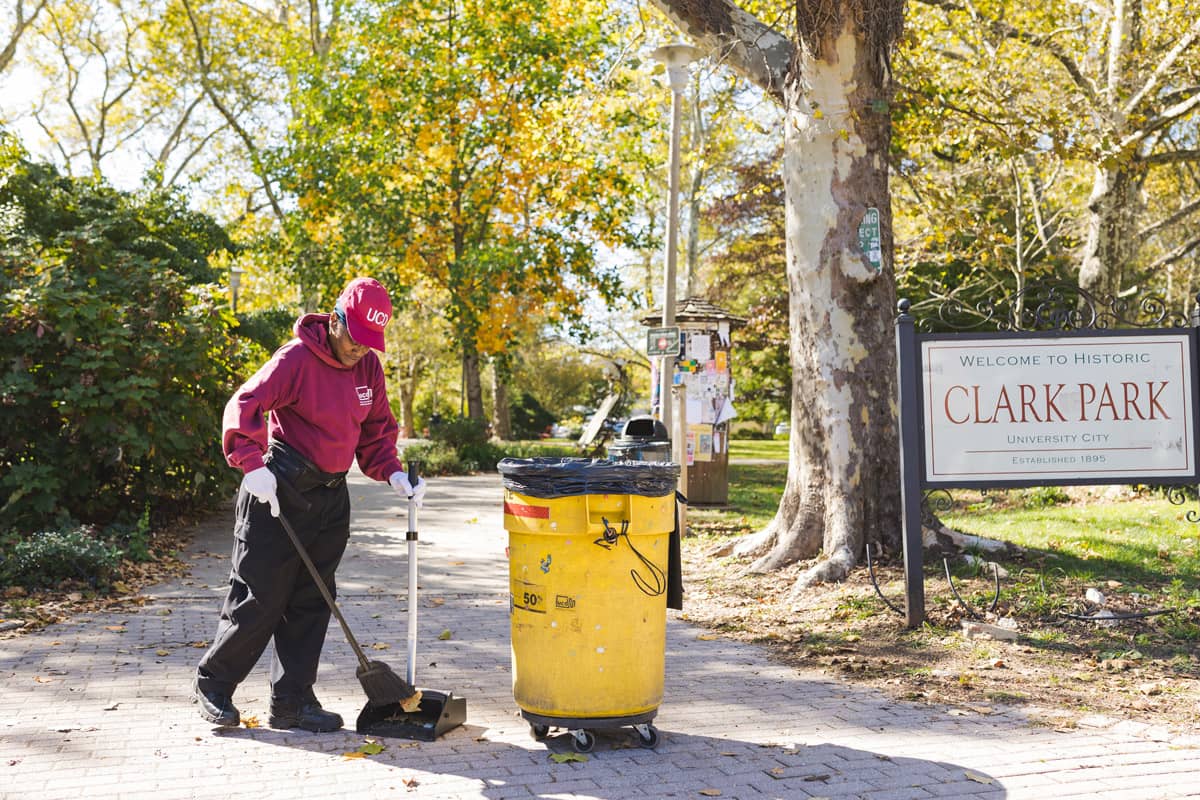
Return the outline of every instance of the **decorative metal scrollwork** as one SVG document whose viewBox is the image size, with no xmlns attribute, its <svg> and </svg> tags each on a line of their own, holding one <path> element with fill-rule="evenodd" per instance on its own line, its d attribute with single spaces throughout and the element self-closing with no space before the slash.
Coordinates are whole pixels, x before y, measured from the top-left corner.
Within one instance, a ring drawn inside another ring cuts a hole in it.
<svg viewBox="0 0 1200 800">
<path fill-rule="evenodd" d="M 1181 506 L 1188 502 L 1192 499 L 1187 491 L 1187 487 L 1180 485 L 1170 485 L 1165 487 L 1165 496 L 1169 503 L 1173 505 Z M 1188 521 L 1192 523 L 1196 523 L 1200 522 L 1200 511 L 1194 509 L 1186 512 L 1185 516 Z"/>
<path fill-rule="evenodd" d="M 935 318 L 922 318 L 917 323 L 917 328 L 925 333 L 936 328 L 957 332 L 990 330 L 1005 331 L 1060 331 L 1102 329 L 1164 327 L 1187 327 L 1190 323 L 1186 313 L 1171 312 L 1165 299 L 1156 295 L 1133 297 L 1097 296 L 1072 284 L 1061 282 L 1033 282 L 1003 299 L 983 301 L 970 305 L 954 297 L 945 298 L 938 307 Z"/>
<path fill-rule="evenodd" d="M 953 495 L 946 489 L 939 488 L 928 490 L 922 494 L 921 511 L 922 526 L 931 527 L 937 519 L 937 515 L 953 510 L 956 504 Z"/>
</svg>

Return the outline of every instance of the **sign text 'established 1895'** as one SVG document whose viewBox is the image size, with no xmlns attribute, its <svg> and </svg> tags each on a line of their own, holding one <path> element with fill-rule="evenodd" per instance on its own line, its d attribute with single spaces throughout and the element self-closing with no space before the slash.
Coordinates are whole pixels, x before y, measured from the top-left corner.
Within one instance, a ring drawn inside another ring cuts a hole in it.
<svg viewBox="0 0 1200 800">
<path fill-rule="evenodd" d="M 1192 334 L 1174 333 L 1037 338 L 996 335 L 985 338 L 932 339 L 921 342 L 926 485 L 961 485 L 972 482 L 1041 478 L 1051 481 L 1111 483 L 1123 476 L 1176 478 L 1196 475 Z"/>
</svg>

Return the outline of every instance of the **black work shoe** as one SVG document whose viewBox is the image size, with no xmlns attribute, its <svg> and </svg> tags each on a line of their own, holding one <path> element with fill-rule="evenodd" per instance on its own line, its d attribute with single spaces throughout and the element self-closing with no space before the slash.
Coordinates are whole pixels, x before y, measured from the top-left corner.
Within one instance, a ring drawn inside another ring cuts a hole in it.
<svg viewBox="0 0 1200 800">
<path fill-rule="evenodd" d="M 201 716 L 206 720 L 221 727 L 237 727 L 240 723 L 240 713 L 233 703 L 230 695 L 217 692 L 206 691 L 199 688 L 198 683 L 194 680 L 193 686 L 194 694 L 194 700 L 199 704 Z"/>
<path fill-rule="evenodd" d="M 272 698 L 268 722 L 270 727 L 287 729 L 298 728 L 316 733 L 337 731 L 343 727 L 343 719 L 339 714 L 325 710 L 314 696 L 302 699 L 282 698 Z"/>
</svg>

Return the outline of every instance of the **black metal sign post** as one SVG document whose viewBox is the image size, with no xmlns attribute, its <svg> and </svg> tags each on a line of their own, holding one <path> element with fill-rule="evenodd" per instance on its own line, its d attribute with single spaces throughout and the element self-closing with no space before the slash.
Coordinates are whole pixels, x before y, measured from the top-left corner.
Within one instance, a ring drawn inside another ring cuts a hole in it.
<svg viewBox="0 0 1200 800">
<path fill-rule="evenodd" d="M 905 609 L 906 626 L 910 628 L 920 627 L 925 617 L 923 564 L 921 463 L 919 381 L 915 326 L 915 319 L 908 313 L 910 305 L 908 299 L 901 299 L 898 304 L 899 313 L 895 322 L 897 357 L 899 404 L 899 422 L 902 524 L 906 604 Z"/>
<path fill-rule="evenodd" d="M 1011 312 L 1002 318 L 991 304 L 968 310 L 975 315 L 969 325 L 957 325 L 947 319 L 946 304 L 939 310 L 940 324 L 952 333 L 919 333 L 908 299 L 899 300 L 895 328 L 897 355 L 902 517 L 907 626 L 914 629 L 924 623 L 923 524 L 927 489 L 1021 487 L 1053 485 L 1144 484 L 1171 486 L 1167 499 L 1176 504 L 1184 502 L 1182 487 L 1200 482 L 1198 333 L 1200 310 L 1185 318 L 1168 316 L 1161 301 L 1148 297 L 1137 303 L 1111 298 L 1104 304 L 1074 286 L 1032 285 L 1006 300 Z M 1143 375 L 1154 379 L 1137 383 L 1118 357 L 1122 352 L 1150 363 Z M 980 401 L 996 381 L 1000 381 L 998 397 Z M 990 323 L 997 329 L 990 333 L 977 330 Z M 1190 521 L 1200 521 L 1200 514 L 1188 513 Z M 966 308 L 950 302 L 951 312 Z"/>
</svg>

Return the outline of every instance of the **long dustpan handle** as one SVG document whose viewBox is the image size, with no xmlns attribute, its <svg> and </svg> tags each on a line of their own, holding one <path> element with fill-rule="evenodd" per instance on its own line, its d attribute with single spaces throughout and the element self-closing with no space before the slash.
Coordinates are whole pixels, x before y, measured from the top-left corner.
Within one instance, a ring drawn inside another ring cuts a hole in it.
<svg viewBox="0 0 1200 800">
<path fill-rule="evenodd" d="M 369 668 L 369 662 L 337 606 L 325 583 L 293 528 L 281 510 L 278 520 L 291 540 L 298 554 L 308 570 L 328 606 L 340 625 L 360 664 L 364 670 Z M 278 487 L 286 497 L 289 504 L 305 510 L 311 506 L 293 486 L 281 477 L 276 476 Z"/>
<path fill-rule="evenodd" d="M 411 495 L 408 499 L 408 526 L 406 534 L 408 558 L 408 582 L 407 653 L 406 680 L 411 686 L 416 686 L 415 673 L 417 637 L 418 629 L 418 584 L 417 545 L 418 541 L 417 520 L 417 509 L 415 499 Z M 408 479 L 411 486 L 415 487 L 418 480 L 421 462 L 409 460 L 408 465 Z"/>
</svg>

